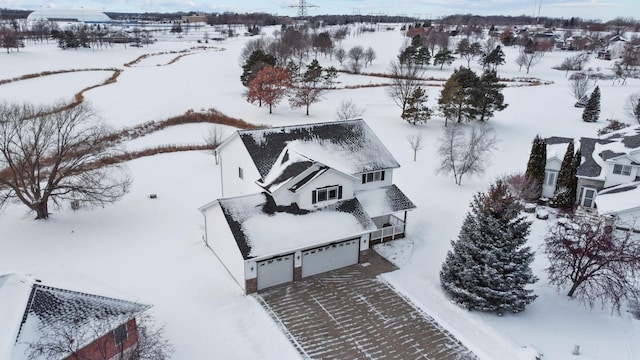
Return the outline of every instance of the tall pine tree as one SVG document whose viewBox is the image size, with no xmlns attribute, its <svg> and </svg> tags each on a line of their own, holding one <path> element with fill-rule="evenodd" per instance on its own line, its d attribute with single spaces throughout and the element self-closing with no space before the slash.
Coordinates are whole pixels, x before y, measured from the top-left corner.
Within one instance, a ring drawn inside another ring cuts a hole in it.
<svg viewBox="0 0 640 360">
<path fill-rule="evenodd" d="M 584 109 L 582 116 L 582 120 L 586 122 L 597 122 L 599 118 L 600 112 L 600 93 L 599 86 L 596 87 L 590 96 Z"/>
<path fill-rule="evenodd" d="M 465 219 L 457 240 L 452 242 L 453 249 L 448 252 L 440 274 L 441 285 L 445 293 L 460 305 L 470 310 L 493 311 L 499 313 L 521 311 L 537 297 L 526 286 L 538 280 L 533 274 L 530 266 L 534 258 L 534 253 L 525 245 L 531 224 L 521 214 L 522 207 L 517 198 L 511 195 L 506 184 L 499 180 L 491 186 L 488 193 L 476 193 L 471 204 L 471 209 Z"/>
<path fill-rule="evenodd" d="M 537 134 L 533 141 L 529 159 L 525 175 L 526 181 L 532 185 L 533 189 L 532 193 L 526 195 L 526 200 L 537 200 L 541 195 L 545 176 L 546 160 L 546 141 Z"/>
<path fill-rule="evenodd" d="M 575 160 L 574 147 L 573 139 L 569 143 L 559 171 L 554 197 L 557 206 L 561 208 L 570 208 L 574 205 L 576 198 L 577 179 L 576 176 L 577 168 Z"/>
<path fill-rule="evenodd" d="M 505 86 L 504 84 L 500 84 L 495 70 L 485 70 L 479 80 L 479 85 L 476 89 L 476 98 L 479 116 L 479 120 L 483 121 L 487 120 L 493 116 L 495 111 L 502 111 L 509 105 L 504 102 L 504 95 L 502 94 L 502 90 Z"/>
<path fill-rule="evenodd" d="M 413 125 L 421 124 L 422 123 L 426 123 L 428 119 L 430 119 L 432 111 L 424 104 L 428 101 L 428 96 L 424 90 L 420 87 L 417 87 L 411 95 L 407 100 L 407 106 L 401 116 L 405 120 L 409 123 Z"/>
</svg>

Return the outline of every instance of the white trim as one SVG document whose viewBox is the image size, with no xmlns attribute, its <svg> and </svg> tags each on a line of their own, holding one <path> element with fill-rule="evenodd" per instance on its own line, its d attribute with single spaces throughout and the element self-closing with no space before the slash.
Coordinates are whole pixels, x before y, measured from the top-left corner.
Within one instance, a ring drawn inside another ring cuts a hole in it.
<svg viewBox="0 0 640 360">
<path fill-rule="evenodd" d="M 581 189 L 580 197 L 579 198 L 579 202 L 580 206 L 591 208 L 594 208 L 595 202 L 595 200 L 597 196 L 597 189 L 593 187 L 585 186 L 584 185 Z M 585 197 L 586 191 L 590 191 L 589 190 L 593 191 L 593 196 L 591 199 L 591 206 L 587 206 L 583 203 L 585 203 Z"/>
</svg>

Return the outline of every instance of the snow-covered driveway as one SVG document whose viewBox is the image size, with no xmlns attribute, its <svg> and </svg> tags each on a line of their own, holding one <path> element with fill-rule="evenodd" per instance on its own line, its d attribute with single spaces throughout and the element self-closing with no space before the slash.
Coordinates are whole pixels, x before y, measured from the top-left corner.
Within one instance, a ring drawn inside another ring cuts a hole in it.
<svg viewBox="0 0 640 360">
<path fill-rule="evenodd" d="M 395 270 L 393 266 L 371 251 L 368 264 L 352 266 L 263 291 L 256 297 L 280 324 L 304 358 L 319 359 L 476 359 L 474 355 L 430 317 L 397 293 L 385 282 L 377 277 L 380 273 Z"/>
</svg>

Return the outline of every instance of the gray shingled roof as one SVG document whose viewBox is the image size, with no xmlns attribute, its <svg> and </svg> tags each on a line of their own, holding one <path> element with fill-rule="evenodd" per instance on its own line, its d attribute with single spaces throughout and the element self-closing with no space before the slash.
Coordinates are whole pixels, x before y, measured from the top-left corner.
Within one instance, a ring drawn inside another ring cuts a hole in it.
<svg viewBox="0 0 640 360">
<path fill-rule="evenodd" d="M 562 144 L 568 143 L 574 139 L 570 138 L 553 136 L 545 139 L 545 141 L 547 145 Z"/>
<path fill-rule="evenodd" d="M 578 168 L 577 171 L 577 176 L 588 177 L 596 177 L 600 176 L 602 169 L 595 160 L 593 156 L 599 156 L 599 154 L 594 154 L 595 146 L 597 144 L 607 144 L 614 141 L 602 139 L 585 138 L 583 137 L 580 141 L 580 152 L 584 160 Z"/>
<path fill-rule="evenodd" d="M 18 329 L 15 343 L 22 347 L 46 338 L 54 339 L 61 335 L 61 330 L 65 329 L 78 337 L 75 341 L 80 343 L 80 348 L 95 340 L 95 330 L 102 330 L 104 334 L 151 307 L 150 306 L 128 301 L 58 288 L 44 285 L 35 280 L 30 280 L 23 285 L 28 292 L 24 293 L 23 313 L 21 322 L 15 325 Z M 4 290 L 13 291 L 16 295 L 6 294 L 4 295 L 20 297 L 23 290 L 19 288 L 6 289 Z M 10 274 L 4 274 L 1 278 L 18 275 Z"/>
<path fill-rule="evenodd" d="M 398 163 L 369 127 L 362 119 L 345 121 L 270 128 L 266 129 L 237 131 L 258 170 L 263 179 L 270 172 L 276 161 L 285 148 L 294 142 L 298 145 L 295 149 L 302 155 L 310 159 L 351 174 L 399 167 Z M 309 149 L 323 149 L 324 153 L 320 154 Z"/>
</svg>

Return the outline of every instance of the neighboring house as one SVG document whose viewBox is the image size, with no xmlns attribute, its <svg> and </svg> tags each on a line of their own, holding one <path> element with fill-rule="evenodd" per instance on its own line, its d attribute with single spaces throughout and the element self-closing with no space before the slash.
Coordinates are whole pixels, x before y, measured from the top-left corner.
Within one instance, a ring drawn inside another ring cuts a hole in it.
<svg viewBox="0 0 640 360">
<path fill-rule="evenodd" d="M 635 218 L 640 220 L 640 191 L 638 187 L 640 179 L 640 126 L 633 126 L 609 134 L 600 139 L 590 138 L 580 138 L 579 148 L 582 156 L 582 161 L 577 170 L 578 185 L 577 190 L 577 204 L 585 209 L 597 209 L 598 214 L 611 216 L 617 219 L 617 227 L 634 227 Z M 547 167 L 554 170 L 557 159 L 547 157 Z M 544 188 L 548 195 L 552 189 Z M 548 149 L 556 145 L 548 143 Z"/>
<path fill-rule="evenodd" d="M 205 218 L 205 241 L 245 292 L 252 293 L 261 289 L 361 262 L 366 262 L 368 249 L 373 244 L 404 236 L 407 211 L 414 209 L 415 205 L 393 184 L 393 171 L 400 165 L 362 119 L 336 122 L 280 127 L 259 130 L 237 131 L 218 147 L 223 197 L 200 208 Z"/>
<path fill-rule="evenodd" d="M 623 37 L 619 35 L 616 35 L 608 39 L 607 44 L 606 50 L 610 55 L 611 59 L 617 59 L 622 57 L 625 51 L 625 48 L 627 44 L 627 40 Z"/>
<path fill-rule="evenodd" d="M 57 356 L 52 358 L 44 355 L 40 358 L 49 360 L 86 359 L 122 359 L 133 350 L 138 341 L 138 334 L 136 322 L 136 316 L 151 307 L 134 302 L 80 292 L 49 286 L 30 276 L 16 273 L 0 274 L 0 359 L 22 360 L 27 358 L 32 346 L 37 344 L 56 345 L 60 347 L 56 352 Z"/>
<path fill-rule="evenodd" d="M 546 139 L 547 149 L 546 153 L 547 157 L 545 169 L 545 176 L 543 186 L 542 196 L 549 199 L 553 198 L 555 193 L 558 176 L 559 171 L 569 143 L 573 139 L 561 137 L 551 137 Z"/>
</svg>

